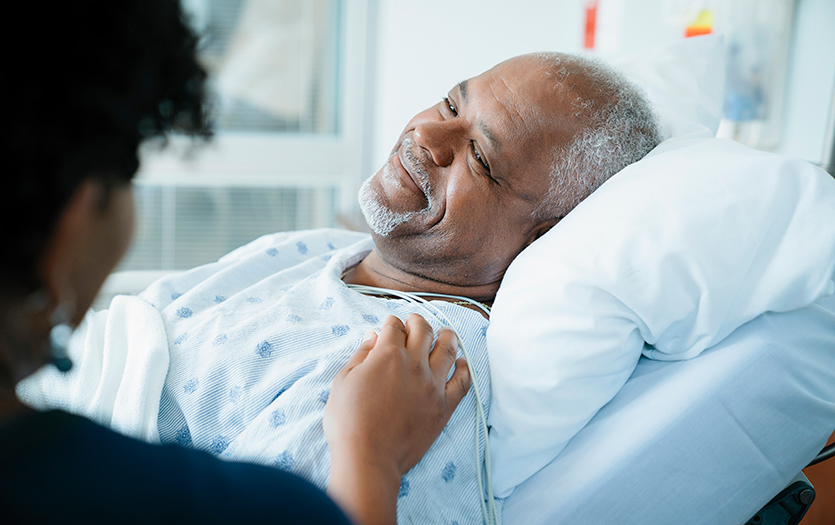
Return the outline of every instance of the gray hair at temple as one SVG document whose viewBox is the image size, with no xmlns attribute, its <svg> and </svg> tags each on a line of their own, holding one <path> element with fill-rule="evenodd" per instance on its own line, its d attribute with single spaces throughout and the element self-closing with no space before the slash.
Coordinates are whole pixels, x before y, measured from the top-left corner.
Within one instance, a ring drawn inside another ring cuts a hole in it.
<svg viewBox="0 0 835 525">
<path fill-rule="evenodd" d="M 608 179 L 628 165 L 639 160 L 661 142 L 663 138 L 654 110 L 643 91 L 626 79 L 624 75 L 599 59 L 559 53 L 544 52 L 533 55 L 546 67 L 546 75 L 553 79 L 555 94 L 570 97 L 574 115 L 583 125 L 570 141 L 554 147 L 549 192 L 532 214 L 538 218 L 562 218 Z"/>
</svg>

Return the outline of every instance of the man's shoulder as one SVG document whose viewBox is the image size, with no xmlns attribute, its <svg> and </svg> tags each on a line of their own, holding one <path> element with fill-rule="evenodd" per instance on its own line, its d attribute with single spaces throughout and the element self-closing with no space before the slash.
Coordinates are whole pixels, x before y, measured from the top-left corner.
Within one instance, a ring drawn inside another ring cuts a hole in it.
<svg viewBox="0 0 835 525">
<path fill-rule="evenodd" d="M 141 297 L 161 311 L 173 305 L 175 301 L 190 292 L 203 294 L 215 303 L 221 303 L 233 295 L 281 272 L 297 268 L 300 275 L 315 272 L 314 267 L 321 266 L 339 252 L 349 258 L 354 255 L 369 252 L 374 245 L 369 234 L 329 228 L 276 233 L 263 236 L 227 254 L 217 261 L 160 279 L 142 292 Z M 189 307 L 191 312 L 197 311 Z"/>
<path fill-rule="evenodd" d="M 280 232 L 264 235 L 222 257 L 219 262 L 227 262 L 244 258 L 254 254 L 263 253 L 275 257 L 281 254 L 308 257 L 314 257 L 364 241 L 370 241 L 370 234 L 331 228 L 314 229 Z"/>
</svg>

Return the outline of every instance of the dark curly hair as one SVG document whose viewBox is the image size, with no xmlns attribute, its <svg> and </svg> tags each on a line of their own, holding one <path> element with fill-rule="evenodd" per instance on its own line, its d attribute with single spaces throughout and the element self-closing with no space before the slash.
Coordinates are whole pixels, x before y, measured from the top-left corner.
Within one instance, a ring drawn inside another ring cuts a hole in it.
<svg viewBox="0 0 835 525">
<path fill-rule="evenodd" d="M 204 88 L 206 73 L 196 60 L 197 37 L 186 24 L 178 0 L 77 0 L 51 3 L 25 2 L 10 8 L 5 21 L 16 24 L 22 32 L 7 30 L 3 38 L 6 103 L 2 147 L 2 189 L 4 200 L 0 269 L 0 289 L 28 292 L 40 287 L 35 267 L 64 207 L 83 181 L 91 178 L 101 182 L 105 190 L 130 182 L 138 167 L 137 149 L 142 141 L 155 137 L 164 139 L 171 130 L 205 138 L 211 135 Z"/>
</svg>

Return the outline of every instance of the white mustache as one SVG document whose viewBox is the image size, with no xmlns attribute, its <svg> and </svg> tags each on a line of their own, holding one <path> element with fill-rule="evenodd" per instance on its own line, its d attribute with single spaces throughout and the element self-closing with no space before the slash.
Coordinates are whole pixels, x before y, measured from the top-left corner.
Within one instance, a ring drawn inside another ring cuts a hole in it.
<svg viewBox="0 0 835 525">
<path fill-rule="evenodd" d="M 403 182 L 394 170 L 390 163 L 393 156 L 398 154 L 401 149 L 403 154 L 401 161 L 405 160 L 404 168 L 416 178 L 416 183 L 427 199 L 427 205 L 422 211 L 395 212 L 382 203 L 372 187 L 373 176 L 369 177 L 362 185 L 358 196 L 361 210 L 369 226 L 374 232 L 383 237 L 387 236 L 399 225 L 409 221 L 420 214 L 428 212 L 433 208 L 433 199 L 425 157 L 415 152 L 416 146 L 411 138 L 406 138 L 395 152 L 389 157 L 389 161 L 383 167 L 382 176 L 392 184 L 403 188 Z"/>
<path fill-rule="evenodd" d="M 415 148 L 414 141 L 410 138 L 405 138 L 400 146 L 403 151 L 403 155 L 408 164 L 407 171 L 411 171 L 418 180 L 418 186 L 430 202 L 429 207 L 431 207 L 431 186 L 429 180 L 429 175 L 425 166 L 425 161 L 423 157 L 415 154 L 414 149 Z"/>
</svg>

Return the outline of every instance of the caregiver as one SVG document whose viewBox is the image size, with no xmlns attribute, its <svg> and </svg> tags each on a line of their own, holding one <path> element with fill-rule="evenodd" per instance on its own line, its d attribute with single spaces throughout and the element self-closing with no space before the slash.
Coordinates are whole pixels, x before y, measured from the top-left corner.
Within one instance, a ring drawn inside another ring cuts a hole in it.
<svg viewBox="0 0 835 525">
<path fill-rule="evenodd" d="M 59 411 L 37 412 L 21 404 L 15 395 L 15 384 L 49 362 L 64 370 L 72 366 L 64 353 L 68 336 L 83 317 L 103 283 L 127 249 L 133 228 L 134 214 L 131 181 L 138 167 L 137 148 L 149 138 L 161 142 L 171 130 L 207 140 L 211 136 L 204 85 L 206 74 L 195 58 L 196 36 L 187 28 L 177 0 L 125 0 L 114 2 L 84 0 L 43 4 L 35 2 L 7 5 L 6 19 L 22 31 L 4 31 L 5 119 L 3 129 L 3 209 L 0 269 L 0 522 L 224 522 L 347 523 L 346 515 L 361 524 L 395 523 L 399 480 L 427 451 L 470 386 L 466 367 L 458 366 L 449 383 L 445 380 L 454 362 L 457 345 L 451 331 L 441 331 L 433 351 L 431 329 L 421 317 L 411 316 L 405 325 L 390 317 L 378 336 L 370 334 L 334 382 L 323 424 L 333 458 L 328 492 L 336 503 L 306 481 L 278 469 L 220 461 L 203 452 L 137 442 L 78 416 Z"/>
</svg>

